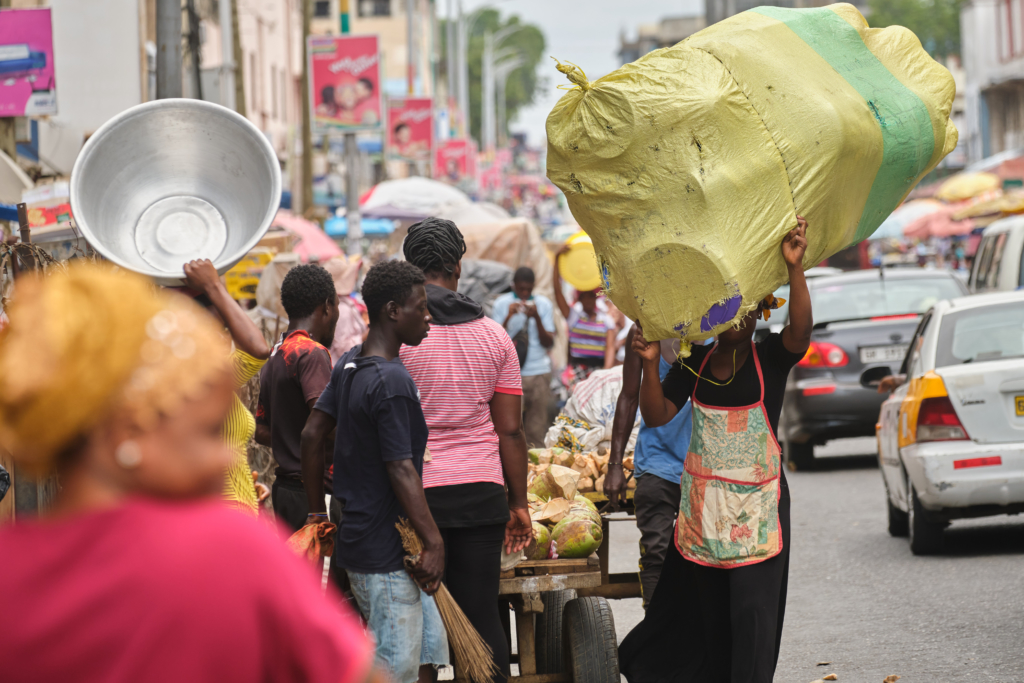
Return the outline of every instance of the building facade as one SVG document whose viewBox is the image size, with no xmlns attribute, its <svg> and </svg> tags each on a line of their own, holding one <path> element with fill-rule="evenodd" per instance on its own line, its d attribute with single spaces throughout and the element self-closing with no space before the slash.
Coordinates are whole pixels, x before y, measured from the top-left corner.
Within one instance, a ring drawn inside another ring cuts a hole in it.
<svg viewBox="0 0 1024 683">
<path fill-rule="evenodd" d="M 833 4 L 832 0 L 705 0 L 705 15 L 708 26 L 741 12 L 761 6 L 774 6 L 792 8 L 800 8 L 819 7 Z M 867 0 L 853 0 L 852 2 L 863 14 L 867 14 Z"/>
<path fill-rule="evenodd" d="M 680 16 L 663 18 L 656 24 L 646 24 L 638 26 L 636 39 L 628 39 L 623 32 L 620 36 L 620 46 L 618 52 L 620 64 L 627 64 L 654 50 L 674 45 L 706 27 L 705 16 L 696 16 Z"/>
<path fill-rule="evenodd" d="M 971 0 L 965 4 L 961 14 L 961 34 L 963 66 L 965 71 L 965 125 L 961 131 L 961 144 L 966 143 L 968 161 L 973 162 L 998 153 L 1024 147 L 1024 0 Z"/>
</svg>

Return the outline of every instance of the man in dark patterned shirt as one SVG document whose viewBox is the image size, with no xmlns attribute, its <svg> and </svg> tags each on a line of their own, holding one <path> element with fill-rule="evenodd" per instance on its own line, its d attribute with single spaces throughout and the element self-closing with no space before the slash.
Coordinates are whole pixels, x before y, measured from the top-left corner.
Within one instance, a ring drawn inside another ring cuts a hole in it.
<svg viewBox="0 0 1024 683">
<path fill-rule="evenodd" d="M 271 497 L 276 516 L 296 531 L 304 525 L 309 511 L 301 476 L 301 433 L 312 408 L 330 379 L 332 368 L 329 351 L 339 315 L 338 300 L 333 280 L 327 271 L 319 265 L 299 265 L 288 272 L 282 284 L 281 293 L 282 304 L 289 318 L 289 325 L 281 342 L 260 374 L 260 394 L 257 412 L 257 442 L 271 447 L 277 464 Z M 332 458 L 326 457 L 325 482 L 330 488 Z M 329 455 L 334 444 L 326 444 Z"/>
</svg>

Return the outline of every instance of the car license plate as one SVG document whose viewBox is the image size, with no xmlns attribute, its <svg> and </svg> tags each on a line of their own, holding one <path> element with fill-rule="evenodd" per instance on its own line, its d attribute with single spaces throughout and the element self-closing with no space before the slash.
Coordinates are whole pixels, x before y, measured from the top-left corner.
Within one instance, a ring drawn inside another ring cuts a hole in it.
<svg viewBox="0 0 1024 683">
<path fill-rule="evenodd" d="M 1015 398 L 1016 416 L 1024 416 L 1024 395 L 1017 395 Z"/>
<path fill-rule="evenodd" d="M 901 361 L 905 358 L 908 345 L 887 345 L 883 346 L 864 347 L 860 348 L 860 360 L 862 364 Z"/>
</svg>

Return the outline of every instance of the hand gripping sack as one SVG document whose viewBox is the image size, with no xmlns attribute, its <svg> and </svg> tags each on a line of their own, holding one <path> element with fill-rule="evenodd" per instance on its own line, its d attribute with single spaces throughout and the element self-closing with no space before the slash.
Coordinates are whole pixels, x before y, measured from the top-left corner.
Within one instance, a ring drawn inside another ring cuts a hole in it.
<svg viewBox="0 0 1024 683">
<path fill-rule="evenodd" d="M 788 278 L 779 243 L 802 214 L 809 222 L 805 269 L 870 236 L 920 179 L 956 146 L 957 131 L 948 118 L 955 90 L 951 75 L 923 51 L 917 37 L 904 27 L 872 29 L 851 4 L 812 9 L 756 8 L 716 24 L 671 47 L 657 50 L 590 84 L 576 66 L 558 64 L 575 85 L 556 105 L 548 117 L 548 177 L 565 192 L 573 216 L 593 240 L 607 295 L 629 317 L 642 323 L 647 340 L 679 337 L 686 341 L 705 339 L 731 326 Z"/>
</svg>

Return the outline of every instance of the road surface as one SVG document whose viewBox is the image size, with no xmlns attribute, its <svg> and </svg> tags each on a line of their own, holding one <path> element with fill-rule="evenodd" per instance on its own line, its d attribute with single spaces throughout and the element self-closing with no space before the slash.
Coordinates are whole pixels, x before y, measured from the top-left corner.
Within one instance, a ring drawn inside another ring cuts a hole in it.
<svg viewBox="0 0 1024 683">
<path fill-rule="evenodd" d="M 914 557 L 905 539 L 891 538 L 886 531 L 884 494 L 871 439 L 856 439 L 817 449 L 824 457 L 819 471 L 787 473 L 792 495 L 792 551 L 788 606 L 781 654 L 775 680 L 780 683 L 808 683 L 834 672 L 840 681 L 879 683 L 889 674 L 898 674 L 902 683 L 982 682 L 1024 682 L 1024 520 L 1017 516 L 955 522 L 946 532 L 946 553 L 935 557 Z M 638 533 L 630 522 L 612 524 L 611 572 L 636 570 Z M 639 600 L 612 601 L 620 641 L 643 615 Z"/>
</svg>

